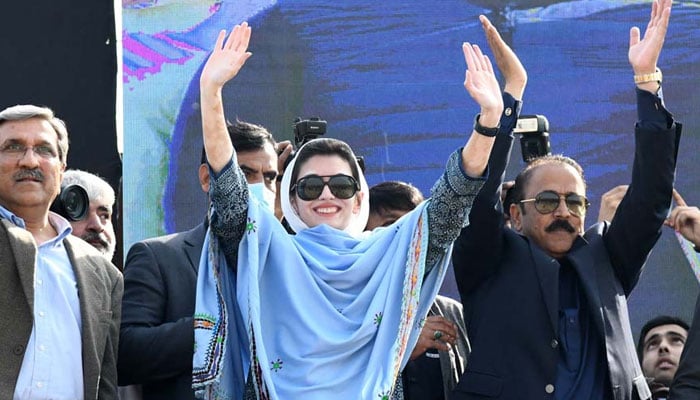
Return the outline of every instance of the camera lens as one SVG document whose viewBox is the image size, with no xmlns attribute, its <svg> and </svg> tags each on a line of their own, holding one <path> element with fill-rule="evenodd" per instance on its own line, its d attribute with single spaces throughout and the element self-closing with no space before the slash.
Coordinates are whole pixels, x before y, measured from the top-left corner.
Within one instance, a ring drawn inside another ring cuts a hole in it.
<svg viewBox="0 0 700 400">
<path fill-rule="evenodd" d="M 65 218 L 72 221 L 78 221 L 84 219 L 87 214 L 89 207 L 89 200 L 87 192 L 82 186 L 75 184 L 62 188 L 61 193 L 57 197 L 51 207 L 51 210 L 59 214 Z"/>
</svg>

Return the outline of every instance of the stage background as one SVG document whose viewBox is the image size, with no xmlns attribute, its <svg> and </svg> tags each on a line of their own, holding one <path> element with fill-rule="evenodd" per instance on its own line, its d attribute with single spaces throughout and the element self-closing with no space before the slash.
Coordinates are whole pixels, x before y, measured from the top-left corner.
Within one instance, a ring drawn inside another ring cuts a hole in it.
<svg viewBox="0 0 700 400">
<path fill-rule="evenodd" d="M 201 143 L 198 97 L 198 73 L 219 31 L 247 19 L 253 27 L 252 58 L 224 92 L 227 116 L 268 126 L 278 140 L 292 139 L 292 118 L 320 116 L 329 122 L 329 136 L 345 140 L 366 160 L 369 185 L 392 179 L 409 181 L 428 194 L 450 152 L 464 143 L 478 109 L 462 86 L 465 65 L 460 46 L 465 40 L 487 47 L 477 17 L 481 12 L 493 19 L 520 57 L 530 75 L 522 114 L 543 114 L 550 120 L 552 151 L 576 158 L 586 171 L 592 207 L 586 222 L 596 222 L 600 195 L 616 185 L 629 182 L 633 148 L 633 127 L 636 120 L 634 86 L 627 56 L 630 26 L 647 24 L 649 1 L 485 1 L 443 0 L 434 2 L 357 0 L 349 2 L 318 0 L 279 1 L 125 0 L 123 12 L 124 89 L 124 213 L 124 240 L 127 245 L 148 237 L 189 229 L 203 220 L 207 201 L 196 180 Z M 664 73 L 663 93 L 669 109 L 685 124 L 679 157 L 676 187 L 690 204 L 700 204 L 700 178 L 697 173 L 700 71 L 700 2 L 676 2 L 666 44 L 659 63 Z M 661 313 L 678 315 L 690 320 L 699 280 L 689 259 L 697 255 L 682 252 L 682 242 L 666 228 L 629 303 L 633 329 L 636 333 L 646 320 Z M 523 166 L 517 141 L 507 176 L 511 180 Z M 442 292 L 457 297 L 451 274 Z"/>
</svg>

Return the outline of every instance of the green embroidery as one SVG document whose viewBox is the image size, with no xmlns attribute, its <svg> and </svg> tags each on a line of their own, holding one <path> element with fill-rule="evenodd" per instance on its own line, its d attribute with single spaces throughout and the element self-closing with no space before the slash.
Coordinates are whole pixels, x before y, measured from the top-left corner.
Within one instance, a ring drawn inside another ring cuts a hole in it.
<svg viewBox="0 0 700 400">
<path fill-rule="evenodd" d="M 282 369 L 283 360 L 282 362 L 282 360 L 278 358 L 276 361 L 271 362 L 272 366 L 271 369 L 276 372 L 277 372 Z"/>
<path fill-rule="evenodd" d="M 383 317 L 383 313 L 381 312 L 379 312 L 374 315 L 374 324 L 378 326 L 379 326 L 381 322 Z"/>
<path fill-rule="evenodd" d="M 258 230 L 257 229 L 256 221 L 249 218 L 248 217 L 248 221 L 246 225 L 246 230 L 250 235 L 250 233 L 254 233 Z"/>
<path fill-rule="evenodd" d="M 381 400 L 389 400 L 389 392 L 381 392 L 383 393 L 379 393 L 378 396 Z"/>
</svg>

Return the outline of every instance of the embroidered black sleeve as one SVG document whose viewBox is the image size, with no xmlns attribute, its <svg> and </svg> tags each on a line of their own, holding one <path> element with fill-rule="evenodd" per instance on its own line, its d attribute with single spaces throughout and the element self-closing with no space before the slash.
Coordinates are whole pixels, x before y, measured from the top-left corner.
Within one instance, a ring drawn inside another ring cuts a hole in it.
<svg viewBox="0 0 700 400">
<path fill-rule="evenodd" d="M 236 156 L 217 175 L 210 170 L 210 196 L 212 203 L 212 208 L 210 225 L 213 233 L 219 238 L 220 244 L 229 263 L 237 258 L 238 245 L 244 234 L 246 222 L 248 203 L 248 189 L 244 174 L 237 164 Z"/>
<path fill-rule="evenodd" d="M 426 258 L 426 266 L 432 266 L 447 249 L 458 236 L 462 228 L 468 224 L 468 216 L 473 202 L 485 179 L 481 178 L 470 178 L 463 171 L 461 165 L 461 149 L 451 154 L 447 163 L 445 173 L 440 177 L 431 190 L 431 198 L 428 205 L 429 243 Z"/>
</svg>

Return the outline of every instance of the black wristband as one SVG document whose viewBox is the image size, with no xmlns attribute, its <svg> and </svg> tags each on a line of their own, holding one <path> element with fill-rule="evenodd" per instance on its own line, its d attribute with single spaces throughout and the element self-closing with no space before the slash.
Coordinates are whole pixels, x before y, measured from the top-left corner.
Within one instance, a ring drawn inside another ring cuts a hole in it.
<svg viewBox="0 0 700 400">
<path fill-rule="evenodd" d="M 477 114 L 475 117 L 473 129 L 478 133 L 485 136 L 490 137 L 495 137 L 497 134 L 499 130 L 500 126 L 500 120 L 497 126 L 493 128 L 488 128 L 483 126 L 479 123 L 480 115 L 481 114 Z"/>
</svg>

